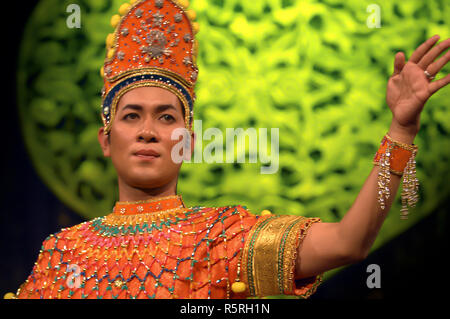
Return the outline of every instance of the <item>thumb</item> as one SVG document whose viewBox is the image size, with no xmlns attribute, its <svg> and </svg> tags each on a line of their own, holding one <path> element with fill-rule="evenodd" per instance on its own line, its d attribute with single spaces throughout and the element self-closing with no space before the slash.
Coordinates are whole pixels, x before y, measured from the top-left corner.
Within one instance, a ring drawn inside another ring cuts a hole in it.
<svg viewBox="0 0 450 319">
<path fill-rule="evenodd" d="M 393 75 L 395 75 L 399 74 L 402 70 L 405 64 L 405 56 L 403 52 L 399 52 L 395 55 L 394 66 L 394 70 Z"/>
</svg>

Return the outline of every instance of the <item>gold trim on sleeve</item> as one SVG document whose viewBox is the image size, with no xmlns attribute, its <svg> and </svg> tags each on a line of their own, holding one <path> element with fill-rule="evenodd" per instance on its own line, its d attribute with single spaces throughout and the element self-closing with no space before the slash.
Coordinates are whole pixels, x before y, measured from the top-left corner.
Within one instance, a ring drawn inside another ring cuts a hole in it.
<svg viewBox="0 0 450 319">
<path fill-rule="evenodd" d="M 285 294 L 295 294 L 295 268 L 297 256 L 297 250 L 304 236 L 309 225 L 321 220 L 317 218 L 307 218 L 300 216 L 285 215 L 277 216 L 273 216 L 262 217 L 252 228 L 246 240 L 242 256 L 243 277 L 247 284 L 248 293 L 252 296 L 267 296 Z"/>
</svg>

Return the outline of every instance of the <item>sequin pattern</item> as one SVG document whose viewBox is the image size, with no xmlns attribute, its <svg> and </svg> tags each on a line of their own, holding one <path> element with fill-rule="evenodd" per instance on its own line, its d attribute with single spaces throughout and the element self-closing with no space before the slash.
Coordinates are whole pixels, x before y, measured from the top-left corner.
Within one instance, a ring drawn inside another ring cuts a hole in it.
<svg viewBox="0 0 450 319">
<path fill-rule="evenodd" d="M 257 220 L 257 216 L 253 215 L 239 205 L 219 208 L 178 208 L 155 218 L 154 213 L 135 216 L 124 216 L 120 209 L 116 213 L 69 228 L 48 237 L 44 242 L 38 259 L 29 278 L 18 291 L 18 298 L 125 298 L 129 299 L 156 298 L 232 298 L 234 294 L 230 291 L 230 285 L 236 278 L 238 258 L 249 230 Z M 72 264 L 80 268 L 79 287 L 69 288 L 68 283 L 74 275 L 69 268 Z"/>
</svg>

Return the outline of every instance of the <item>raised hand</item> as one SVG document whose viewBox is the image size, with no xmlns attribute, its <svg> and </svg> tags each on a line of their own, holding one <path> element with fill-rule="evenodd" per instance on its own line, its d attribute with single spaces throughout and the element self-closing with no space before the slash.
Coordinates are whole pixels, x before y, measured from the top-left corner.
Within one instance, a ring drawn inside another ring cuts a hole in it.
<svg viewBox="0 0 450 319">
<path fill-rule="evenodd" d="M 420 124 L 420 115 L 427 100 L 436 92 L 450 82 L 450 74 L 439 80 L 432 81 L 436 74 L 447 64 L 450 59 L 450 50 L 438 59 L 437 58 L 441 53 L 450 47 L 450 38 L 435 45 L 440 38 L 437 34 L 426 41 L 417 48 L 410 57 L 409 61 L 405 63 L 405 56 L 403 52 L 396 53 L 394 67 L 394 71 L 388 82 L 386 98 L 387 103 L 393 114 L 393 125 L 413 134 L 417 134 Z"/>
</svg>

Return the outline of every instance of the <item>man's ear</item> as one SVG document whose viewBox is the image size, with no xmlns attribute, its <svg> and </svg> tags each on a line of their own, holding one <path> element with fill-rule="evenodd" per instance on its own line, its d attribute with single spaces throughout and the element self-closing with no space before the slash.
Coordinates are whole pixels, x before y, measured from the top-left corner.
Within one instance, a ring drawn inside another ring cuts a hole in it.
<svg viewBox="0 0 450 319">
<path fill-rule="evenodd" d="M 110 157 L 110 144 L 107 137 L 111 135 L 105 135 L 104 132 L 104 128 L 103 126 L 99 128 L 98 135 L 98 140 L 103 152 L 103 155 L 106 157 Z"/>
</svg>

